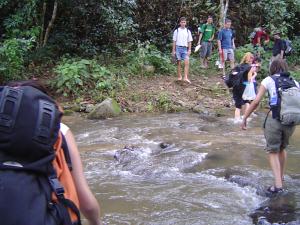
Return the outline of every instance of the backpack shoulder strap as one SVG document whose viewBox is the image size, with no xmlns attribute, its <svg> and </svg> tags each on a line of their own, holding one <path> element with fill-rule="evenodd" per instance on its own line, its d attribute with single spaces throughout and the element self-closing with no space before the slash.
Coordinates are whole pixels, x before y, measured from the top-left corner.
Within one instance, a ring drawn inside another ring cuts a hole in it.
<svg viewBox="0 0 300 225">
<path fill-rule="evenodd" d="M 79 207 L 79 202 L 75 185 L 66 159 L 65 154 L 70 160 L 70 155 L 64 152 L 68 152 L 68 148 L 63 149 L 63 135 L 59 131 L 59 137 L 56 142 L 54 147 L 56 152 L 56 156 L 52 163 L 55 173 L 52 173 L 50 178 L 53 182 L 52 188 L 57 190 L 58 193 L 52 197 L 63 204 L 68 208 L 70 208 L 69 213 L 72 221 L 80 221 L 80 217 L 78 209 Z"/>
<path fill-rule="evenodd" d="M 67 143 L 67 142 L 64 135 L 62 133 L 62 144 L 61 148 L 62 147 L 66 162 L 70 171 L 72 171 L 72 163 L 71 158 L 69 153 L 69 149 Z"/>
<path fill-rule="evenodd" d="M 276 88 L 277 94 L 278 92 L 278 91 L 280 87 L 279 86 L 279 82 L 278 81 L 280 77 L 275 75 L 271 75 L 270 77 L 274 80 Z"/>
</svg>

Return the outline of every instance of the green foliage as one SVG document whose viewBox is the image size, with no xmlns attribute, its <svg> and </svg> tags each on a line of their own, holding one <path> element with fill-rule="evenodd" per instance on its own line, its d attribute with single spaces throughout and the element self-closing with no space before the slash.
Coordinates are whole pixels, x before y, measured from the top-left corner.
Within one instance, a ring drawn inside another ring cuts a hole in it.
<svg viewBox="0 0 300 225">
<path fill-rule="evenodd" d="M 175 111 L 174 106 L 172 102 L 170 97 L 165 93 L 161 93 L 158 97 L 156 104 L 157 104 L 156 107 L 161 111 L 167 112 L 171 112 Z"/>
<path fill-rule="evenodd" d="M 36 24 L 38 17 L 37 8 L 38 10 L 38 0 L 27 0 L 22 3 L 21 3 L 14 13 L 10 15 L 4 20 L 3 24 L 5 28 L 6 32 L 6 36 L 11 38 L 15 37 L 22 38 L 30 38 L 36 40 L 37 40 L 41 30 L 40 28 L 41 27 Z"/>
<path fill-rule="evenodd" d="M 97 60 L 77 59 L 78 58 L 69 59 L 63 58 L 62 60 L 54 70 L 57 74 L 57 77 L 50 83 L 59 93 L 63 93 L 64 96 L 72 95 L 74 97 L 90 93 L 95 95 L 101 92 L 109 92 L 118 87 L 124 84 L 124 79 L 119 79 L 106 68 L 98 64 Z"/>
<path fill-rule="evenodd" d="M 300 63 L 300 37 L 296 37 L 296 38 L 292 40 L 292 46 L 293 50 L 290 56 L 287 57 L 287 59 L 289 63 L 290 64 L 295 65 L 299 65 Z"/>
<path fill-rule="evenodd" d="M 292 71 L 291 74 L 293 78 L 299 82 L 300 82 L 300 71 Z"/>
<path fill-rule="evenodd" d="M 0 74 L 2 81 L 16 80 L 24 78 L 24 73 L 23 75 L 24 67 L 24 60 L 25 56 L 32 46 L 32 42 L 31 38 L 30 40 L 11 38 L 13 39 L 8 39 L 4 41 L 0 48 Z"/>
<path fill-rule="evenodd" d="M 129 70 L 130 73 L 134 75 L 151 75 L 158 74 L 164 74 L 171 73 L 175 71 L 175 67 L 171 64 L 170 57 L 167 56 L 157 49 L 154 45 L 150 45 L 147 43 L 143 44 L 139 44 L 135 51 L 132 52 L 128 54 L 127 59 L 128 62 L 126 66 Z M 150 69 L 152 65 L 153 69 Z"/>
</svg>

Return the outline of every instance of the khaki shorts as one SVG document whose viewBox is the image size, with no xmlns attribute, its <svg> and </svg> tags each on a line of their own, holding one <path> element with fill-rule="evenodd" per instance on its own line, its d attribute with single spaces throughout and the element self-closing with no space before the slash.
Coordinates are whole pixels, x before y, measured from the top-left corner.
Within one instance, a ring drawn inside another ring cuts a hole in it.
<svg viewBox="0 0 300 225">
<path fill-rule="evenodd" d="M 269 115 L 266 120 L 264 131 L 264 135 L 266 140 L 266 146 L 265 151 L 275 153 L 279 152 L 287 147 L 289 143 L 289 139 L 293 133 L 295 129 L 295 126 L 291 126 L 283 125 L 277 119 L 273 119 L 271 115 Z"/>
</svg>

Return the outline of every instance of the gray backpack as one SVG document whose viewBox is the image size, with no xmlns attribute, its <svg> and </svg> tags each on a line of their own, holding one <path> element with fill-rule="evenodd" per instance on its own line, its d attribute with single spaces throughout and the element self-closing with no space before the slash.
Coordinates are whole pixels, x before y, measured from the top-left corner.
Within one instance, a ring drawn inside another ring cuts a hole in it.
<svg viewBox="0 0 300 225">
<path fill-rule="evenodd" d="M 272 78 L 275 82 L 276 86 L 278 99 L 277 101 L 277 105 L 275 106 L 271 106 L 271 107 L 273 118 L 279 119 L 282 124 L 285 125 L 299 125 L 300 123 L 300 89 L 296 84 L 293 78 L 290 77 L 289 74 L 285 73 L 286 74 L 282 74 L 278 77 L 274 76 L 272 76 Z"/>
</svg>

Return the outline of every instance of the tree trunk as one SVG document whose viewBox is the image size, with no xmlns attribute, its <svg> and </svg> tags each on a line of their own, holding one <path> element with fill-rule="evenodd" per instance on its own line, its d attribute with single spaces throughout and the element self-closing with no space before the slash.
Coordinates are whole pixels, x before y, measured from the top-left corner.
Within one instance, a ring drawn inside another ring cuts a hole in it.
<svg viewBox="0 0 300 225">
<path fill-rule="evenodd" d="M 41 28 L 40 39 L 38 43 L 38 47 L 42 46 L 43 44 L 44 31 L 45 23 L 45 17 L 47 5 L 47 4 L 44 0 L 43 7 L 42 17 Z"/>
<path fill-rule="evenodd" d="M 219 24 L 220 28 L 224 26 L 222 25 L 224 25 L 227 14 L 229 4 L 229 0 L 225 0 L 225 3 L 224 0 L 220 0 L 220 17 Z"/>
<path fill-rule="evenodd" d="M 57 4 L 58 6 L 57 0 L 55 0 L 53 10 L 52 16 L 47 28 L 45 34 L 43 43 L 43 47 L 45 46 L 48 40 L 48 39 L 50 32 L 50 31 L 53 26 L 54 22 L 56 18 L 57 8 Z"/>
</svg>

